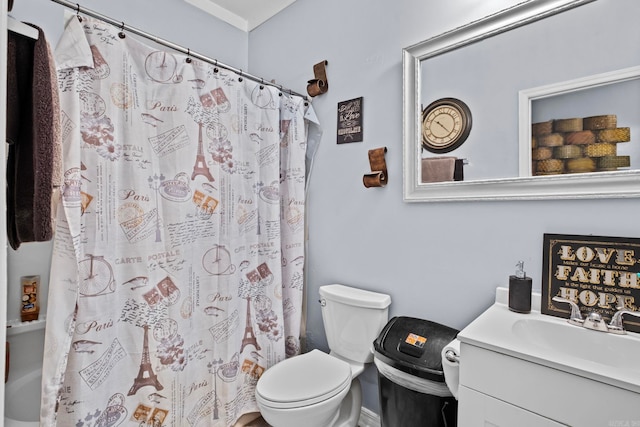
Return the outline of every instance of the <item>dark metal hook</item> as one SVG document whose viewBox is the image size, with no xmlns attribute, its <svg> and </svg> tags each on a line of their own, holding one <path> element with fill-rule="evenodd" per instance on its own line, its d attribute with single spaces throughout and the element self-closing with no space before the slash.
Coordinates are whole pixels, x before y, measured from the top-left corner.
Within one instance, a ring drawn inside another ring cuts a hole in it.
<svg viewBox="0 0 640 427">
<path fill-rule="evenodd" d="M 122 22 L 121 30 L 118 34 L 119 38 L 123 39 L 127 36 L 126 35 L 124 32 L 125 26 L 125 24 L 126 23 Z"/>
</svg>

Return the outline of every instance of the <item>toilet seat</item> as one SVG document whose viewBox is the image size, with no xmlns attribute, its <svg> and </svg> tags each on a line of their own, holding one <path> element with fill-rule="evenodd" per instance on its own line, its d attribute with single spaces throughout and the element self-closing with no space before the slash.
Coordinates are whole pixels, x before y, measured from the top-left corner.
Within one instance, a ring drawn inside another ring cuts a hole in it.
<svg viewBox="0 0 640 427">
<path fill-rule="evenodd" d="M 281 362 L 264 372 L 257 384 L 256 391 L 256 396 L 264 404 L 270 407 L 282 409 L 303 407 L 327 400 L 343 391 L 350 386 L 352 377 L 349 364 L 318 350 L 312 350 L 311 352 L 288 359 Z"/>
</svg>

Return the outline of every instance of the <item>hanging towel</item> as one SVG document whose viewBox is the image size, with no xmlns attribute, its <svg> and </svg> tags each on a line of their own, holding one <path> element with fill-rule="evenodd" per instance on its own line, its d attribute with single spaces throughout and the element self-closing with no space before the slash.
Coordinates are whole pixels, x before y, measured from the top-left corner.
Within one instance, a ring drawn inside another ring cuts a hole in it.
<svg viewBox="0 0 640 427">
<path fill-rule="evenodd" d="M 42 30 L 35 25 L 29 24 L 38 30 L 39 38 L 35 41 L 20 35 L 9 32 L 7 71 L 8 75 L 7 112 L 7 141 L 9 145 L 7 164 L 7 230 L 9 243 L 14 250 L 24 242 L 48 241 L 53 237 L 53 218 L 55 214 L 54 206 L 62 180 L 62 151 L 60 125 L 60 112 L 57 80 L 55 66 L 51 50 Z"/>
<path fill-rule="evenodd" d="M 422 159 L 422 183 L 454 181 L 454 173 L 456 162 L 456 157 L 437 157 L 435 158 L 428 158 Z"/>
</svg>

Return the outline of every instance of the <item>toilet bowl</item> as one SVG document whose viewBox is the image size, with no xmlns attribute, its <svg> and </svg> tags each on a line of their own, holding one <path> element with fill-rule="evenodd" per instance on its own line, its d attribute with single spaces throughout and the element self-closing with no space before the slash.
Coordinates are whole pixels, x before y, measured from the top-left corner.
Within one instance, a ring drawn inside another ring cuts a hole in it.
<svg viewBox="0 0 640 427">
<path fill-rule="evenodd" d="M 320 288 L 323 321 L 331 353 L 328 354 L 316 349 L 304 354 L 282 361 L 264 372 L 256 385 L 256 401 L 263 418 L 274 427 L 356 427 L 359 418 L 362 402 L 362 393 L 358 375 L 364 371 L 365 363 L 373 362 L 372 343 L 388 320 L 388 307 L 391 301 L 390 296 L 340 285 L 328 285 Z"/>
<path fill-rule="evenodd" d="M 318 350 L 313 350 L 306 354 L 283 361 L 264 373 L 256 391 L 256 398 L 262 414 L 269 424 L 275 427 L 300 426 L 334 426 L 343 399 L 350 390 L 352 382 L 351 370 L 349 364 Z"/>
</svg>

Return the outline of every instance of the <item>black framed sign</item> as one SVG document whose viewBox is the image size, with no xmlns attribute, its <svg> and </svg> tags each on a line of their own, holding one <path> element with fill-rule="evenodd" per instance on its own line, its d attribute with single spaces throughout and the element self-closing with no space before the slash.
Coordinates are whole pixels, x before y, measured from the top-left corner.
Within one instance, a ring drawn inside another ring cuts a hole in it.
<svg viewBox="0 0 640 427">
<path fill-rule="evenodd" d="M 630 238 L 571 235 L 544 234 L 541 313 L 566 318 L 570 315 L 570 308 L 568 304 L 551 300 L 555 295 L 570 300 L 579 306 L 583 317 L 590 312 L 598 312 L 608 323 L 619 307 L 632 311 L 640 311 L 640 238 Z M 640 319 L 634 316 L 627 316 L 624 320 L 624 326 L 627 331 L 640 332 Z"/>
<path fill-rule="evenodd" d="M 337 144 L 363 141 L 362 111 L 363 105 L 363 98 L 359 97 L 351 100 L 343 101 L 338 103 L 337 128 Z"/>
</svg>

